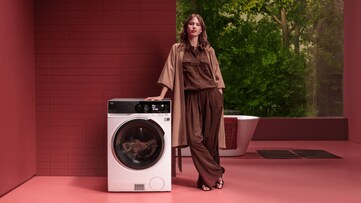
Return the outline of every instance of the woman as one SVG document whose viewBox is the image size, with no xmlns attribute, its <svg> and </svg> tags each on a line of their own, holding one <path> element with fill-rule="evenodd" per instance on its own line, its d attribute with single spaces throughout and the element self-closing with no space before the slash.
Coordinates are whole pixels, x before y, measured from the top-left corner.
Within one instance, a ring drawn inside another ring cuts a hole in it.
<svg viewBox="0 0 361 203">
<path fill-rule="evenodd" d="M 180 43 L 175 43 L 172 47 L 158 81 L 163 86 L 159 96 L 146 98 L 146 100 L 162 100 L 166 94 L 168 90 L 172 90 L 174 95 L 173 104 L 173 116 L 172 147 L 185 147 L 189 145 L 194 163 L 199 175 L 197 187 L 205 191 L 209 191 L 214 187 L 219 189 L 223 188 L 224 182 L 222 176 L 225 170 L 220 164 L 218 148 L 225 148 L 225 142 L 223 116 L 223 88 L 225 87 L 214 50 L 210 45 L 207 39 L 206 28 L 203 20 L 201 16 L 197 14 L 192 14 L 185 22 L 180 37 Z"/>
</svg>

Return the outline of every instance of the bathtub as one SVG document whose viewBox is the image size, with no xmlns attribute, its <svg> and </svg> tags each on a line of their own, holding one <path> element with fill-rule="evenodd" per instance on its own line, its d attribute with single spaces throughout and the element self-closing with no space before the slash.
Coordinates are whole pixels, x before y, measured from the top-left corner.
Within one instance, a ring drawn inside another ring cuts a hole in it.
<svg viewBox="0 0 361 203">
<path fill-rule="evenodd" d="M 237 125 L 237 148 L 235 149 L 220 149 L 219 153 L 221 157 L 222 156 L 241 156 L 245 154 L 249 144 L 252 138 L 259 120 L 259 117 L 254 116 L 242 115 L 226 115 L 223 117 L 229 117 L 233 118 L 236 117 L 238 122 Z M 189 147 L 182 149 L 182 156 L 189 156 L 191 155 Z"/>
</svg>

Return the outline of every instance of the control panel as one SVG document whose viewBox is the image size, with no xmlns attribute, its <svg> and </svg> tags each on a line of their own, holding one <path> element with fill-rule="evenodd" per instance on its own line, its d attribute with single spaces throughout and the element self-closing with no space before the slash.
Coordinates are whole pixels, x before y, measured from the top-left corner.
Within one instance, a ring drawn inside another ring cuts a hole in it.
<svg viewBox="0 0 361 203">
<path fill-rule="evenodd" d="M 167 99 L 166 99 L 159 101 L 148 101 L 140 99 L 113 99 L 108 101 L 108 113 L 170 113 L 171 111 L 171 100 Z"/>
</svg>

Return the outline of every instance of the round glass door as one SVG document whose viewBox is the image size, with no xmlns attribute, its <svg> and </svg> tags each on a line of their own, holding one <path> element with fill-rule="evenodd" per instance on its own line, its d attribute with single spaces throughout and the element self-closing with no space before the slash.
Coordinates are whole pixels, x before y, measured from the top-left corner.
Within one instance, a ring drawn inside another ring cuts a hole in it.
<svg viewBox="0 0 361 203">
<path fill-rule="evenodd" d="M 164 149 L 164 132 L 158 124 L 152 120 L 136 119 L 127 122 L 122 125 L 117 131 L 114 138 L 113 148 L 116 158 L 124 165 L 130 168 L 135 169 L 144 169 L 148 168 L 152 166 L 158 161 L 162 154 Z"/>
</svg>

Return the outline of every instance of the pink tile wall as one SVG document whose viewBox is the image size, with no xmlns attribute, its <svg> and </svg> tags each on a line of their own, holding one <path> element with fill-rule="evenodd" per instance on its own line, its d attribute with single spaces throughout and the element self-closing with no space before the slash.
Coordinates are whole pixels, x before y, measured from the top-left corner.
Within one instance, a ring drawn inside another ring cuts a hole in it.
<svg viewBox="0 0 361 203">
<path fill-rule="evenodd" d="M 36 145 L 35 141 L 36 137 L 35 120 L 35 73 L 34 28 L 34 13 L 33 2 L 28 0 L 1 0 L 0 3 L 0 100 L 0 183 L 0 201 L 2 196 L 35 175 L 36 171 Z"/>
<path fill-rule="evenodd" d="M 107 117 L 106 100 L 117 97 L 127 98 L 138 97 L 145 97 L 158 94 L 160 90 L 156 83 L 158 77 L 171 46 L 175 41 L 175 0 L 35 0 L 36 38 L 36 120 L 37 134 L 37 175 L 61 175 L 102 176 L 106 175 L 106 142 L 107 136 L 106 127 Z"/>
</svg>

